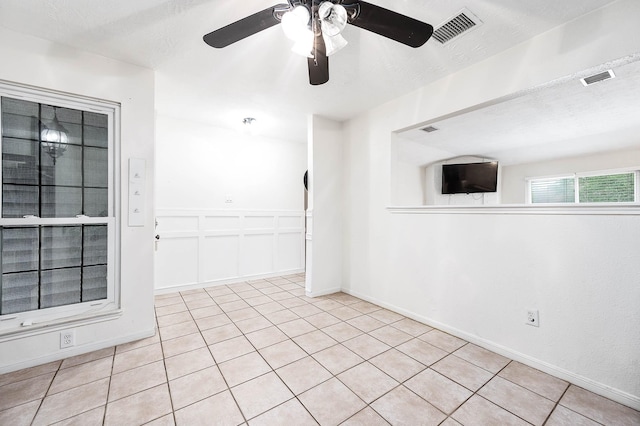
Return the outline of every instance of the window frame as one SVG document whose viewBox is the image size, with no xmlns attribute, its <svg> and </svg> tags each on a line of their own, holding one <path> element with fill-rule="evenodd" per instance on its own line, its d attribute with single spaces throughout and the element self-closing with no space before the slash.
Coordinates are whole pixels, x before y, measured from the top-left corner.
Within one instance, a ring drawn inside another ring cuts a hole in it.
<svg viewBox="0 0 640 426">
<path fill-rule="evenodd" d="M 623 205 L 636 205 L 640 204 L 640 166 L 636 167 L 631 167 L 594 171 L 580 172 L 576 173 L 552 175 L 531 177 L 524 178 L 527 182 L 526 187 L 526 203 L 532 205 L 557 205 L 562 206 L 585 205 L 608 205 L 612 206 Z M 627 174 L 634 174 L 634 201 L 608 202 L 580 202 L 579 194 L 580 188 L 579 182 L 580 178 L 589 177 L 603 176 Z M 531 186 L 534 181 L 558 179 L 566 179 L 571 177 L 574 181 L 574 202 L 546 203 L 534 203 L 532 200 L 532 193 Z"/>
<path fill-rule="evenodd" d="M 62 225 L 107 225 L 107 298 L 103 299 L 10 314 L 0 315 L 0 341 L 9 339 L 29 333 L 45 332 L 56 326 L 69 326 L 69 323 L 97 320 L 101 317 L 121 314 L 120 287 L 120 197 L 120 104 L 114 102 L 59 92 L 0 80 L 0 96 L 55 106 L 103 114 L 107 115 L 108 125 L 107 129 L 108 175 L 108 215 L 103 217 L 93 217 L 85 216 L 62 218 L 44 218 L 36 217 L 14 218 L 2 218 L 0 213 L 0 227 L 36 227 Z M 0 212 L 2 204 L 2 191 L 0 191 Z M 2 152 L 2 138 L 0 137 L 0 152 Z M 2 167 L 0 167 L 0 183 L 2 180 Z M 2 124 L 0 120 L 0 135 L 2 134 Z"/>
</svg>

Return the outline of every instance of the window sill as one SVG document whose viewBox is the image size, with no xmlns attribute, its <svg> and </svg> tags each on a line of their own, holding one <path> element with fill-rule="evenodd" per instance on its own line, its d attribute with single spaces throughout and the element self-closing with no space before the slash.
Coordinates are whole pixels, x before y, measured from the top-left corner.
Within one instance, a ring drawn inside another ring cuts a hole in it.
<svg viewBox="0 0 640 426">
<path fill-rule="evenodd" d="M 386 209 L 393 214 L 481 214 L 504 215 L 640 215 L 640 204 L 634 204 L 570 205 L 536 205 L 528 204 L 526 205 L 499 205 L 453 206 L 449 205 L 443 206 L 388 206 Z"/>
<path fill-rule="evenodd" d="M 72 327 L 84 326 L 101 322 L 114 320 L 120 318 L 123 314 L 123 309 L 115 309 L 107 312 L 99 313 L 86 313 L 64 318 L 56 319 L 45 322 L 39 323 L 29 326 L 9 329 L 5 331 L 0 332 L 0 343 L 17 339 L 58 331 Z"/>
</svg>

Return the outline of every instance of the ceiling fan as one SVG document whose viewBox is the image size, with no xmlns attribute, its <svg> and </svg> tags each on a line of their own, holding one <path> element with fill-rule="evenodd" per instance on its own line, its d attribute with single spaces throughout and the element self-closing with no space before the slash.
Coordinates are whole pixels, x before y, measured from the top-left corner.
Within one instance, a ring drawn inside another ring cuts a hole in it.
<svg viewBox="0 0 640 426">
<path fill-rule="evenodd" d="M 431 36 L 433 32 L 432 25 L 364 1 L 354 0 L 287 0 L 287 4 L 278 4 L 246 17 L 205 35 L 203 39 L 209 45 L 216 48 L 222 48 L 278 24 L 282 23 L 285 34 L 295 42 L 293 51 L 307 57 L 310 84 L 317 85 L 326 83 L 329 79 L 328 57 L 345 46 L 347 42 L 340 34 L 347 23 L 375 33 L 414 48 L 422 46 Z"/>
</svg>

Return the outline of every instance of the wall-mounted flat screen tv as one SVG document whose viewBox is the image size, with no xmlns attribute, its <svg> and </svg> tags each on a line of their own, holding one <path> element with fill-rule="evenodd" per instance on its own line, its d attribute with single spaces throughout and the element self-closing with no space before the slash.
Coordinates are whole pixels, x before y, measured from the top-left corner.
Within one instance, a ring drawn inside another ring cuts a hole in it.
<svg viewBox="0 0 640 426">
<path fill-rule="evenodd" d="M 481 163 L 451 164 L 443 164 L 442 169 L 442 194 L 471 193 L 497 192 L 497 186 L 498 162 L 483 162 Z"/>
</svg>

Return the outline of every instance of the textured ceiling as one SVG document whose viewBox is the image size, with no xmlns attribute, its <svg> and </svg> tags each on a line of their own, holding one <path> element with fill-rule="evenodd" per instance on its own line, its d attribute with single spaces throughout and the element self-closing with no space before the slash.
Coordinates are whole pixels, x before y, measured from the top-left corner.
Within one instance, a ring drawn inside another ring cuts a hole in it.
<svg viewBox="0 0 640 426">
<path fill-rule="evenodd" d="M 504 165 L 532 162 L 567 156 L 584 155 L 607 151 L 630 149 L 639 145 L 640 121 L 640 54 L 591 69 L 533 89 L 521 94 L 516 94 L 469 112 L 441 119 L 437 119 L 401 133 L 400 137 L 408 142 L 402 148 L 402 160 L 419 165 L 462 155 L 474 155 L 498 160 Z M 612 68 L 616 77 L 586 87 L 581 83 L 580 78 L 599 73 Z M 439 130 L 428 133 L 422 130 L 427 124 Z"/>
<path fill-rule="evenodd" d="M 344 35 L 350 45 L 330 58 L 330 82 L 320 86 L 309 86 L 305 59 L 290 52 L 290 45 L 278 25 L 223 49 L 212 49 L 201 40 L 204 34 L 284 0 L 0 0 L 0 26 L 157 70 L 156 106 L 158 113 L 228 127 L 236 126 L 244 116 L 255 116 L 264 135 L 306 141 L 306 114 L 314 113 L 338 120 L 345 120 L 365 110 L 418 88 L 609 3 L 614 0 L 538 0 L 534 1 L 482 0 L 467 2 L 460 0 L 369 0 L 376 4 L 430 23 L 437 27 L 467 6 L 484 24 L 444 46 L 432 39 L 419 49 L 413 49 L 352 26 L 345 28 Z"/>
</svg>

